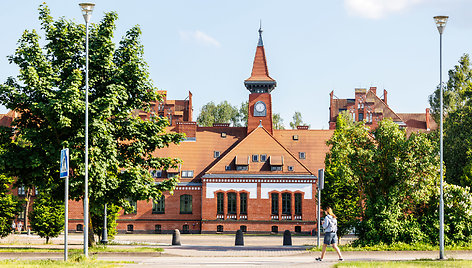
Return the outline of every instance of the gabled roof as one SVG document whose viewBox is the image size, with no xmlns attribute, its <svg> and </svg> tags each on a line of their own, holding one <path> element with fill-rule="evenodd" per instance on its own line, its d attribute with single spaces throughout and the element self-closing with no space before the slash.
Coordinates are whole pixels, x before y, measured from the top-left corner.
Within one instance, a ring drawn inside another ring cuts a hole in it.
<svg viewBox="0 0 472 268">
<path fill-rule="evenodd" d="M 242 174 L 291 175 L 313 175 L 313 173 L 276 139 L 265 129 L 262 126 L 255 129 L 250 133 L 234 147 L 220 158 L 205 174 L 205 176 L 213 174 Z M 231 165 L 234 167 L 236 157 L 257 155 L 259 156 L 264 154 L 268 157 L 265 162 L 253 162 L 251 157 L 247 171 L 237 171 L 232 168 L 232 170 L 226 170 L 226 166 Z M 282 171 L 270 171 L 269 157 L 283 157 L 283 163 L 284 167 Z M 288 166 L 293 166 L 293 171 L 288 171 Z"/>
<path fill-rule="evenodd" d="M 366 100 L 374 102 L 374 112 L 381 110 L 384 118 L 391 118 L 395 122 L 403 122 L 402 118 L 395 113 L 386 103 L 371 90 L 369 90 L 366 95 Z"/>
</svg>

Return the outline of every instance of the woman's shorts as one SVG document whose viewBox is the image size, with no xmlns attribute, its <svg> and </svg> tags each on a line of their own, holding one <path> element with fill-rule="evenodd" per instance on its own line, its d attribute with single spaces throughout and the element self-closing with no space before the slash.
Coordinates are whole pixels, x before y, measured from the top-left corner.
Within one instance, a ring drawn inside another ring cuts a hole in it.
<svg viewBox="0 0 472 268">
<path fill-rule="evenodd" d="M 325 232 L 324 239 L 324 244 L 329 245 L 338 243 L 337 242 L 338 238 L 336 233 L 334 232 L 327 232 L 326 234 Z"/>
</svg>

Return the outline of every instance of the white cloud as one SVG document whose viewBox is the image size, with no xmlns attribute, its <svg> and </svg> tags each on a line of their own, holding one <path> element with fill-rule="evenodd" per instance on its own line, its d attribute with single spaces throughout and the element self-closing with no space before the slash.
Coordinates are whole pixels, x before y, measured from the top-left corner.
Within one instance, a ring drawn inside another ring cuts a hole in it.
<svg viewBox="0 0 472 268">
<path fill-rule="evenodd" d="M 344 0 L 344 4 L 349 13 L 355 15 L 371 19 L 377 19 L 382 18 L 392 13 L 400 12 L 405 10 L 420 3 L 426 0 Z"/>
<path fill-rule="evenodd" d="M 195 42 L 199 44 L 209 46 L 220 47 L 221 45 L 216 39 L 201 31 L 197 30 L 193 31 L 180 31 L 180 36 L 182 40 Z"/>
</svg>

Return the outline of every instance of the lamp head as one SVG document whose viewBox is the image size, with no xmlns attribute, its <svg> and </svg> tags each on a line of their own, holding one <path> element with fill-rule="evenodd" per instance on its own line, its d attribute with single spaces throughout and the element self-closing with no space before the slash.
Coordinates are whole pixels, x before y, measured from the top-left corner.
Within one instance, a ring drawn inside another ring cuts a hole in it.
<svg viewBox="0 0 472 268">
<path fill-rule="evenodd" d="M 439 33 L 442 34 L 446 25 L 448 18 L 448 16 L 435 16 L 434 19 L 438 29 Z"/>
<path fill-rule="evenodd" d="M 94 3 L 80 3 L 79 5 L 81 8 L 83 16 L 87 24 L 89 22 L 95 5 Z"/>
</svg>

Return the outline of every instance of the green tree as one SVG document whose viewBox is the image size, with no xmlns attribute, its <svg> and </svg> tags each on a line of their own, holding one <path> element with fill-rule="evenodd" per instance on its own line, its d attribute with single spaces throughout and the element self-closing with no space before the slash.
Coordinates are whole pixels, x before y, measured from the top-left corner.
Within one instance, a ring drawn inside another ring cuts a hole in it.
<svg viewBox="0 0 472 268">
<path fill-rule="evenodd" d="M 443 88 L 444 91 L 443 98 L 444 113 L 445 117 L 451 112 L 461 108 L 465 105 L 471 105 L 470 101 L 472 97 L 472 69 L 470 63 L 470 58 L 468 54 L 464 54 L 459 60 L 459 64 L 454 66 L 454 68 L 448 71 L 449 78 L 447 83 Z M 429 96 L 429 101 L 432 113 L 436 122 L 439 122 L 440 116 L 440 96 L 439 85 L 431 96 Z"/>
<path fill-rule="evenodd" d="M 332 207 L 338 219 L 338 233 L 340 238 L 348 233 L 356 224 L 361 217 L 363 211 L 361 203 L 362 180 L 367 176 L 372 176 L 369 172 L 372 168 L 372 162 L 374 147 L 375 147 L 370 135 L 363 122 L 354 123 L 348 113 L 341 113 L 337 119 L 337 125 L 332 137 L 326 142 L 330 149 L 325 158 L 325 187 L 322 193 L 322 207 Z"/>
<path fill-rule="evenodd" d="M 296 111 L 293 116 L 292 118 L 292 122 L 290 122 L 290 126 L 292 129 L 296 129 L 298 125 L 299 126 L 306 126 L 310 127 L 311 126 L 303 122 L 301 113 L 297 111 Z"/>
<path fill-rule="evenodd" d="M 20 211 L 21 211 L 22 203 L 17 197 L 9 193 L 9 187 L 13 184 L 13 179 L 0 174 L 0 239 L 8 235 L 13 231 L 11 227 L 12 223 Z"/>
<path fill-rule="evenodd" d="M 281 130 L 285 129 L 284 125 L 283 124 L 283 119 L 279 113 L 274 113 L 272 116 L 273 128 L 276 129 L 281 129 Z"/>
<path fill-rule="evenodd" d="M 121 209 L 120 207 L 113 205 L 109 205 L 111 206 L 107 206 L 107 238 L 108 240 L 112 240 L 115 236 L 117 233 L 117 229 L 116 231 L 117 224 L 116 220 L 119 216 L 119 212 Z M 92 222 L 94 222 L 93 229 L 94 227 L 94 233 L 98 235 L 100 241 L 104 238 L 102 237 L 103 233 L 103 217 L 104 219 L 103 211 L 98 211 L 98 213 L 91 213 Z"/>
<path fill-rule="evenodd" d="M 49 195 L 43 192 L 35 200 L 33 204 L 33 208 L 29 215 L 31 227 L 39 236 L 46 239 L 46 244 L 49 243 L 49 239 L 57 236 L 63 231 L 64 227 L 64 203 L 60 201 L 54 199 Z"/>
<path fill-rule="evenodd" d="M 213 102 L 209 102 L 202 107 L 199 115 L 197 118 L 197 123 L 201 126 L 207 126 L 205 127 L 213 126 L 214 123 L 229 123 L 233 126 L 239 126 L 239 111 L 237 107 L 231 105 L 228 101 L 224 101 L 217 105 Z"/>
<path fill-rule="evenodd" d="M 53 198 L 59 200 L 63 198 L 64 183 L 59 177 L 59 153 L 62 148 L 70 148 L 70 197 L 76 200 L 82 200 L 84 192 L 84 120 L 85 116 L 84 77 L 85 26 L 62 18 L 54 21 L 47 6 L 41 5 L 39 9 L 41 26 L 45 36 L 42 42 L 36 31 L 25 31 L 20 38 L 15 54 L 9 57 L 9 62 L 19 66 L 19 74 L 16 78 L 10 77 L 0 88 L 0 103 L 22 115 L 13 121 L 10 128 L 0 129 L 3 145 L 9 148 L 0 152 L 0 166 L 4 173 L 41 186 L 41 190 L 53 193 Z M 165 169 L 177 166 L 179 159 L 154 157 L 153 152 L 172 143 L 179 143 L 183 138 L 182 134 L 164 132 L 168 122 L 165 118 L 155 118 L 145 121 L 134 115 L 137 110 L 150 111 L 150 101 L 162 100 L 152 85 L 143 55 L 143 48 L 140 42 L 141 29 L 136 26 L 128 30 L 117 46 L 113 41 L 117 14 L 111 11 L 97 24 L 92 24 L 90 32 L 90 63 L 89 72 L 90 82 L 89 105 L 89 190 L 90 210 L 92 214 L 101 214 L 105 203 L 129 209 L 128 197 L 135 200 L 145 200 L 158 197 L 165 191 L 174 189 L 178 178 L 172 178 L 155 184 L 149 173 L 150 169 Z M 30 175 L 24 177 L 24 170 L 33 171 Z M 93 220 L 90 228 L 93 242 Z M 19 159 L 18 151 L 22 152 Z"/>
<path fill-rule="evenodd" d="M 246 101 L 241 103 L 238 113 L 239 126 L 247 126 L 248 118 L 248 101 Z"/>
</svg>

